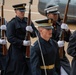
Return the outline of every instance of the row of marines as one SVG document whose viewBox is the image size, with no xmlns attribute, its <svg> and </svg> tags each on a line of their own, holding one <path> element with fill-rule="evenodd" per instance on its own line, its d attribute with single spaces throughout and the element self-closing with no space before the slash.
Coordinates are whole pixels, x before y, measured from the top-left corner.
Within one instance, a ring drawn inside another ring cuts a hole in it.
<svg viewBox="0 0 76 75">
<path fill-rule="evenodd" d="M 59 15 L 61 13 L 58 10 L 58 5 L 48 5 L 44 11 L 46 16 L 46 19 L 39 20 L 35 21 L 38 25 L 38 30 L 34 25 L 32 21 L 30 26 L 27 26 L 27 22 L 28 18 L 24 16 L 26 15 L 25 14 L 26 8 L 25 9 L 26 3 L 22 3 L 24 4 L 19 4 L 13 5 L 14 10 L 16 14 L 14 18 L 13 18 L 7 23 L 6 24 L 6 20 L 4 25 L 1 25 L 0 29 L 6 31 L 7 40 L 10 44 L 9 49 L 8 47 L 8 52 L 6 56 L 2 55 L 2 45 L 6 44 L 7 43 L 5 39 L 0 39 L 0 63 L 1 75 L 75 75 L 76 73 L 75 69 L 76 63 L 75 65 L 76 60 L 75 56 L 76 46 L 76 31 L 72 34 L 67 24 L 63 23 L 62 24 L 62 20 Z M 60 58 L 59 55 L 59 47 L 63 47 L 64 45 L 64 41 L 69 42 L 68 48 L 67 50 L 68 54 L 74 57 L 72 63 L 71 68 L 69 61 L 66 56 L 65 49 L 63 53 L 63 58 Z M 29 31 L 32 38 L 37 37 L 37 39 L 35 43 L 31 46 L 30 53 L 30 58 L 26 58 L 26 54 L 25 56 L 26 50 L 26 46 L 30 46 L 31 45 L 31 41 L 29 40 L 25 40 L 26 35 L 26 31 Z M 59 40 L 60 33 L 63 28 L 65 31 L 64 36 L 64 40 Z"/>
</svg>

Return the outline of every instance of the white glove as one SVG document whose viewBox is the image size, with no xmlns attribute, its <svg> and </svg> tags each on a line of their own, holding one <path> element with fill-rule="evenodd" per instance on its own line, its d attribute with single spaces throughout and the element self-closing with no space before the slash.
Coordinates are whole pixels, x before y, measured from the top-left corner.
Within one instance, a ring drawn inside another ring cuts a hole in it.
<svg viewBox="0 0 76 75">
<path fill-rule="evenodd" d="M 7 43 L 5 39 L 0 39 L 0 44 L 5 45 Z"/>
<path fill-rule="evenodd" d="M 61 26 L 61 28 L 66 30 L 67 32 L 68 28 L 68 25 L 64 23 L 62 23 Z"/>
<path fill-rule="evenodd" d="M 60 40 L 57 42 L 59 47 L 63 47 L 64 45 L 64 41 L 60 41 Z"/>
<path fill-rule="evenodd" d="M 1 25 L 0 29 L 2 30 L 6 30 L 6 25 Z"/>
<path fill-rule="evenodd" d="M 30 46 L 31 45 L 31 41 L 28 41 L 24 40 L 23 43 L 24 46 Z"/>
<path fill-rule="evenodd" d="M 33 28 L 31 26 L 27 26 L 26 29 L 26 31 L 33 32 Z"/>
</svg>

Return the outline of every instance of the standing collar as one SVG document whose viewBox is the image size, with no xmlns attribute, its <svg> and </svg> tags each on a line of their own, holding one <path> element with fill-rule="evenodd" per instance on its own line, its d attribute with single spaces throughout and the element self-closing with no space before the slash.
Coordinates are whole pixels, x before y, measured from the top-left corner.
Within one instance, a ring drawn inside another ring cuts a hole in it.
<svg viewBox="0 0 76 75">
<path fill-rule="evenodd" d="M 21 21 L 26 21 L 26 20 L 25 16 L 23 19 L 20 19 L 17 15 L 16 18 L 17 20 L 23 22 Z"/>
<path fill-rule="evenodd" d="M 47 41 L 41 37 L 39 37 L 40 41 L 42 42 L 46 42 L 46 43 L 50 42 L 50 39 Z"/>
</svg>

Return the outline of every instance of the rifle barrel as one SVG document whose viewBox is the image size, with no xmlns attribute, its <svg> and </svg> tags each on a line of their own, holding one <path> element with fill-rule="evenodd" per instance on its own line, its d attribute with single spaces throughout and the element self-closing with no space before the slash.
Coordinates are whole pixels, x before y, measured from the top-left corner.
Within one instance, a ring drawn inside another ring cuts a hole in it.
<svg viewBox="0 0 76 75">
<path fill-rule="evenodd" d="M 1 7 L 1 25 L 4 25 L 4 10 L 3 12 L 4 6 L 3 8 L 4 4 L 4 0 L 3 1 L 2 5 L 3 4 Z M 4 45 L 2 45 L 2 49 L 3 55 L 6 55 L 7 53 L 7 48 L 6 44 Z M 5 34 L 5 30 L 1 30 L 1 39 L 6 39 Z"/>
</svg>

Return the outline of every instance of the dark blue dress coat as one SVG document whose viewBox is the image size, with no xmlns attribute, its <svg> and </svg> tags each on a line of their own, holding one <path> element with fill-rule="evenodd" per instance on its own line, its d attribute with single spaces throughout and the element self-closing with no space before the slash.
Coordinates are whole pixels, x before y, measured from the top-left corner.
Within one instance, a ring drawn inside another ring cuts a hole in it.
<svg viewBox="0 0 76 75">
<path fill-rule="evenodd" d="M 41 38 L 39 39 L 41 48 L 42 51 L 45 64 L 45 66 L 53 65 L 54 63 L 54 67 L 51 69 L 46 69 L 47 75 L 60 75 L 60 64 L 59 59 L 60 61 L 59 56 L 58 47 L 56 42 L 52 40 L 47 41 Z M 32 71 L 32 75 L 45 75 L 44 69 L 39 68 L 44 65 L 43 64 L 43 63 L 41 54 L 39 44 L 37 40 L 31 48 L 31 54 L 30 59 Z M 56 67 L 56 68 L 55 69 L 55 67 Z"/>
<path fill-rule="evenodd" d="M 8 54 L 6 58 L 6 66 L 5 70 L 4 75 L 27 75 L 28 69 L 29 69 L 26 57 L 25 52 L 26 54 L 26 46 L 23 46 L 23 40 L 25 40 L 26 34 L 27 19 L 25 16 L 22 20 L 20 18 L 16 16 L 16 17 L 12 19 L 12 20 L 8 22 L 7 27 L 7 32 L 6 30 L 7 38 L 7 39 L 10 44 L 8 51 Z M 34 23 L 31 23 L 32 29 L 33 27 L 33 32 L 31 34 L 32 37 L 35 37 L 36 36 L 34 30 L 36 30 L 36 29 L 33 24 Z"/>
</svg>

